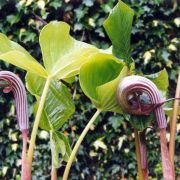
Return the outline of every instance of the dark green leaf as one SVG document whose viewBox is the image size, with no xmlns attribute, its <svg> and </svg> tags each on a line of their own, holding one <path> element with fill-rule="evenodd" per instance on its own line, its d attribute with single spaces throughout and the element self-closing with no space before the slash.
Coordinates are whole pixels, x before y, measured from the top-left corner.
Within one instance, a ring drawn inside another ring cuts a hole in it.
<svg viewBox="0 0 180 180">
<path fill-rule="evenodd" d="M 155 118 L 154 114 L 153 113 L 149 116 L 138 116 L 130 115 L 128 119 L 132 126 L 138 130 L 140 131 L 144 131 L 143 130 L 151 125 Z"/>
<path fill-rule="evenodd" d="M 115 130 L 116 130 L 123 124 L 124 120 L 123 116 L 113 116 L 109 118 L 108 120 L 110 125 L 111 124 L 114 129 Z"/>
<path fill-rule="evenodd" d="M 12 25 L 20 21 L 20 17 L 17 13 L 17 15 L 8 15 L 6 18 L 9 24 L 10 23 Z"/>
<path fill-rule="evenodd" d="M 105 21 L 104 23 L 104 27 L 108 35 L 111 40 L 113 47 L 113 54 L 119 58 L 122 59 L 124 59 L 125 62 L 131 62 L 130 46 L 130 42 L 131 28 L 134 14 L 133 10 L 126 5 L 126 4 L 121 1 L 118 2 L 118 3 L 113 9 L 109 16 Z"/>
</svg>

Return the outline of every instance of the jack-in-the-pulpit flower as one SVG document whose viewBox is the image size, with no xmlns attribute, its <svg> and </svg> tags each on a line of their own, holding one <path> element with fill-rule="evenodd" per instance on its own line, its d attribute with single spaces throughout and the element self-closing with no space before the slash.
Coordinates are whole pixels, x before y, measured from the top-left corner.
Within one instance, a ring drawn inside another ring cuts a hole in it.
<svg viewBox="0 0 180 180">
<path fill-rule="evenodd" d="M 21 179 L 24 180 L 30 180 L 30 174 L 26 157 L 28 135 L 29 123 L 28 112 L 27 101 L 27 97 L 25 88 L 20 78 L 13 73 L 8 71 L 0 71 L 0 81 L 4 81 L 4 83 L 2 83 L 1 82 L 0 87 L 3 88 L 3 92 L 6 93 L 12 92 L 14 96 L 16 109 L 16 113 L 18 125 L 20 130 L 22 134 L 23 143 L 22 154 L 22 169 Z"/>
<path fill-rule="evenodd" d="M 126 112 L 133 115 L 148 115 L 153 111 L 154 111 L 156 118 L 157 123 L 160 131 L 160 135 L 161 153 L 163 169 L 163 174 L 164 180 L 174 180 L 175 176 L 173 171 L 172 164 L 170 160 L 169 154 L 167 146 L 166 133 L 167 122 L 166 121 L 165 113 L 161 105 L 163 104 L 160 93 L 154 83 L 148 79 L 140 76 L 133 75 L 131 76 L 125 77 L 120 83 L 118 87 L 117 94 L 117 99 L 122 109 Z M 147 101 L 150 101 L 151 104 L 147 104 L 140 100 L 141 95 L 146 96 Z"/>
</svg>

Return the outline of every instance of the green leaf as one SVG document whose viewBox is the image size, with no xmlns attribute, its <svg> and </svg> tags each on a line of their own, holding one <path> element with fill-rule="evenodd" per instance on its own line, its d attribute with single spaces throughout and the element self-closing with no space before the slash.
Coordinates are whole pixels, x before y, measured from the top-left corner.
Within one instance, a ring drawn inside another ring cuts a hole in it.
<svg viewBox="0 0 180 180">
<path fill-rule="evenodd" d="M 127 119 L 125 120 L 128 120 L 133 127 L 140 131 L 142 131 L 146 128 L 150 126 L 151 126 L 151 125 L 154 121 L 155 120 L 155 116 L 154 113 L 151 113 L 150 116 L 142 116 L 128 115 L 128 117 L 125 113 L 124 115 L 126 116 L 123 116 Z"/>
<path fill-rule="evenodd" d="M 96 106 L 98 108 L 105 111 L 109 111 L 122 113 L 121 109 L 117 103 L 116 96 L 116 90 L 119 82 L 123 77 L 127 75 L 127 71 L 128 71 L 126 67 L 124 67 L 124 63 L 118 60 L 118 59 L 111 55 L 102 53 L 100 55 L 100 53 L 93 56 L 90 61 L 83 65 L 80 70 L 80 83 L 81 87 L 84 92 L 91 100 Z"/>
<path fill-rule="evenodd" d="M 162 100 L 163 99 L 164 101 L 167 97 L 167 92 L 169 85 L 168 74 L 166 70 L 167 69 L 163 69 L 163 70 L 158 72 L 158 73 L 151 74 L 149 75 L 145 75 L 145 77 L 149 79 L 153 82 L 154 82 L 158 89 L 159 89 Z M 173 111 L 173 107 L 172 102 L 168 102 L 163 105 L 164 112 L 165 110 L 166 115 L 171 116 L 171 115 Z"/>
<path fill-rule="evenodd" d="M 16 15 L 8 15 L 6 18 L 7 22 L 11 25 L 12 25 L 20 21 L 20 15 L 18 14 Z"/>
<path fill-rule="evenodd" d="M 140 131 L 142 131 L 146 128 L 150 126 L 151 126 L 151 125 L 155 119 L 155 115 L 152 113 L 151 112 L 150 116 L 135 116 L 131 115 L 130 122 L 133 127 Z"/>
<path fill-rule="evenodd" d="M 64 123 L 68 120 L 70 116 L 74 113 L 75 109 L 72 99 L 72 96 L 65 85 L 60 82 L 55 81 L 51 81 L 51 82 L 48 94 L 46 98 L 46 99 L 43 111 L 41 118 L 40 125 L 41 128 L 47 130 L 57 130 L 62 127 Z M 39 100 L 43 90 L 45 83 L 45 79 L 32 73 L 27 73 L 26 77 L 27 87 L 28 89 L 31 93 L 32 94 L 36 96 L 37 100 Z"/>
<path fill-rule="evenodd" d="M 79 71 L 80 66 L 84 63 L 89 59 L 91 55 L 98 52 L 98 49 L 91 45 L 76 40 L 71 37 L 69 33 L 70 29 L 70 27 L 67 23 L 63 22 L 56 22 L 54 21 L 45 26 L 42 30 L 40 34 L 40 43 L 42 51 L 44 64 L 50 76 L 52 76 L 58 79 L 62 79 L 71 77 L 76 75 Z"/>
<path fill-rule="evenodd" d="M 163 70 L 157 73 L 149 75 L 146 75 L 144 76 L 154 82 L 159 90 L 162 91 L 166 92 L 169 85 L 168 74 L 166 70 L 167 69 L 163 69 Z"/>
<path fill-rule="evenodd" d="M 168 101 L 170 102 L 166 102 L 163 106 L 163 110 L 165 111 L 166 115 L 171 117 L 173 114 L 173 107 L 174 101 Z M 178 115 L 180 115 L 180 106 L 178 109 Z"/>
<path fill-rule="evenodd" d="M 128 75 L 128 70 L 126 66 L 121 70 L 121 71 L 118 77 L 113 80 L 102 85 L 97 87 L 97 91 L 99 99 L 101 103 L 101 107 L 103 107 L 103 110 L 108 111 L 110 111 L 120 113 L 122 114 L 122 112 L 118 103 L 117 102 L 116 97 L 116 93 L 117 87 L 121 79 Z"/>
<path fill-rule="evenodd" d="M 121 1 L 118 2 L 118 3 L 113 9 L 109 16 L 105 21 L 103 25 L 112 43 L 113 47 L 113 54 L 117 57 L 121 59 L 124 59 L 125 62 L 127 62 L 131 61 L 130 46 L 130 41 L 131 29 L 134 13 L 134 11 Z"/>
<path fill-rule="evenodd" d="M 41 64 L 36 61 L 25 49 L 18 44 L 8 39 L 4 34 L 0 33 L 0 59 L 4 61 L 19 67 L 27 71 L 29 71 L 37 74 L 40 76 L 45 77 L 47 76 L 47 72 L 46 71 Z"/>
<path fill-rule="evenodd" d="M 122 116 L 113 116 L 108 119 L 109 123 L 110 124 L 111 124 L 115 131 L 116 130 L 124 123 L 124 117 Z"/>
<path fill-rule="evenodd" d="M 25 78 L 26 82 L 26 86 L 28 90 L 32 95 L 36 96 L 36 98 L 40 98 L 44 87 L 45 85 L 45 80 L 46 82 L 45 78 L 40 77 L 33 73 L 27 73 Z"/>
<path fill-rule="evenodd" d="M 60 164 L 60 159 L 59 155 L 61 154 L 61 156 L 63 159 L 63 160 L 67 162 L 71 153 L 71 151 L 72 151 L 70 146 L 69 143 L 68 139 L 63 133 L 55 131 L 51 131 L 50 141 L 52 157 L 53 166 L 56 168 L 59 168 Z"/>
</svg>

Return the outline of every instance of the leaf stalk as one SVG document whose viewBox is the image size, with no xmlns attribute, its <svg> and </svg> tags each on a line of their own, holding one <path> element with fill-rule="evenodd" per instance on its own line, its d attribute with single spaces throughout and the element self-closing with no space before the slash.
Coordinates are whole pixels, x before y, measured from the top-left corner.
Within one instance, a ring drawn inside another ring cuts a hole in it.
<svg viewBox="0 0 180 180">
<path fill-rule="evenodd" d="M 57 180 L 58 179 L 57 176 L 57 169 L 55 167 L 54 168 L 52 164 L 51 175 L 51 180 Z"/>
<path fill-rule="evenodd" d="M 44 106 L 46 98 L 49 88 L 51 82 L 51 78 L 47 78 L 42 94 L 42 96 L 41 96 L 38 108 L 35 119 L 33 128 L 31 136 L 30 143 L 27 156 L 30 170 L 31 171 L 32 166 L 32 162 L 33 156 L 35 145 L 36 137 L 37 133 L 40 120 L 41 116 Z"/>
<path fill-rule="evenodd" d="M 170 157 L 173 168 L 174 170 L 174 158 L 175 146 L 175 142 L 176 128 L 177 120 L 178 112 L 179 102 L 180 101 L 176 100 L 174 102 L 173 108 L 173 112 L 170 123 L 170 135 L 169 150 Z M 179 72 L 177 84 L 175 98 L 179 99 L 180 97 L 180 69 Z"/>
<path fill-rule="evenodd" d="M 137 130 L 138 129 L 134 129 L 135 137 L 135 142 L 136 154 L 138 169 L 138 175 L 140 180 L 144 180 L 143 176 L 143 172 L 141 166 L 141 159 L 140 154 L 141 156 L 140 149 L 140 141 L 139 134 Z"/>
<path fill-rule="evenodd" d="M 77 152 L 84 138 L 89 130 L 91 126 L 95 121 L 101 112 L 100 108 L 99 110 L 98 108 L 97 110 L 88 123 L 81 134 L 73 149 L 67 164 L 63 175 L 63 180 L 67 180 L 68 178 L 69 172 L 73 162 L 75 158 Z"/>
</svg>

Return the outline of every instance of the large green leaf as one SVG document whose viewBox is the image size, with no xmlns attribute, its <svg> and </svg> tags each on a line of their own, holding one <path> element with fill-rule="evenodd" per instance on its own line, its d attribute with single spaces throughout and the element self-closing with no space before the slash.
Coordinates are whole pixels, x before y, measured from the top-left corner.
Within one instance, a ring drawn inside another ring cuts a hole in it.
<svg viewBox="0 0 180 180">
<path fill-rule="evenodd" d="M 116 93 L 117 87 L 121 79 L 128 75 L 128 68 L 125 66 L 121 71 L 118 77 L 117 77 L 113 80 L 102 85 L 97 87 L 97 92 L 99 99 L 101 103 L 101 105 L 105 111 L 110 111 L 115 112 L 122 113 L 122 112 L 118 103 L 117 102 L 116 97 Z"/>
<path fill-rule="evenodd" d="M 50 139 L 51 150 L 53 166 L 56 168 L 59 168 L 61 160 L 60 162 L 60 153 L 63 160 L 67 162 L 71 153 L 71 148 L 69 144 L 68 138 L 62 133 L 57 131 L 51 131 L 50 136 L 51 134 Z"/>
<path fill-rule="evenodd" d="M 127 75 L 127 69 L 128 68 L 124 67 L 124 63 L 118 60 L 118 59 L 111 55 L 102 53 L 100 54 L 101 53 L 94 55 L 91 60 L 82 66 L 80 70 L 80 83 L 81 87 L 84 92 L 91 100 L 96 106 L 98 108 L 105 111 L 122 112 L 117 103 L 116 98 L 116 92 L 118 84 L 121 79 L 122 78 Z"/>
<path fill-rule="evenodd" d="M 127 62 L 129 62 L 131 58 L 130 49 L 130 42 L 131 28 L 134 14 L 133 10 L 126 5 L 126 4 L 121 1 L 118 2 L 118 3 L 113 9 L 109 16 L 105 21 L 104 23 L 104 27 L 108 35 L 111 40 L 113 47 L 113 54 L 119 58 L 123 59 Z"/>
<path fill-rule="evenodd" d="M 84 63 L 89 59 L 91 55 L 98 52 L 98 49 L 91 45 L 76 40 L 71 37 L 69 33 L 70 29 L 70 27 L 67 23 L 63 22 L 58 22 L 54 21 L 45 26 L 42 30 L 40 34 L 40 43 L 42 51 L 44 64 L 50 76 L 56 77 L 58 79 L 62 79 L 70 77 L 76 75 L 79 71 L 80 66 Z"/>
<path fill-rule="evenodd" d="M 19 67 L 27 71 L 29 71 L 37 74 L 40 76 L 46 77 L 47 76 L 47 72 L 46 71 L 41 64 L 38 63 L 25 49 L 18 44 L 8 39 L 4 34 L 0 33 L 0 59 Z"/>
<path fill-rule="evenodd" d="M 48 94 L 46 98 L 46 99 L 43 111 L 41 118 L 40 125 L 41 128 L 47 130 L 57 130 L 62 127 L 62 126 L 74 112 L 75 110 L 74 103 L 73 105 L 72 97 L 67 88 L 65 85 L 59 82 L 55 81 L 51 81 L 51 83 Z M 27 87 L 30 92 L 34 95 L 35 95 L 38 101 L 42 93 L 43 87 L 44 89 L 45 79 L 41 77 L 40 77 L 35 74 L 31 73 L 27 73 L 26 77 Z"/>
</svg>

